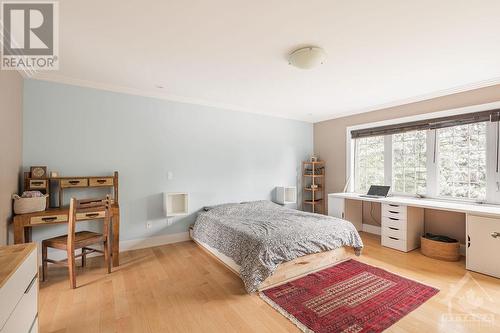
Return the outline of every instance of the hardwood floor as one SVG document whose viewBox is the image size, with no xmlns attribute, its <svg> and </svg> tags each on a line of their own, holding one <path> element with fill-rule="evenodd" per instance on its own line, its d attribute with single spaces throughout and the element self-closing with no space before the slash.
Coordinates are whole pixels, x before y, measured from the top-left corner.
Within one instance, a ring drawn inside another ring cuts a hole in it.
<svg viewBox="0 0 500 333">
<path fill-rule="evenodd" d="M 41 332 L 299 332 L 296 327 L 255 295 L 246 294 L 240 279 L 190 241 L 153 248 L 124 252 L 120 258 L 122 265 L 110 274 L 106 274 L 102 258 L 92 258 L 88 260 L 89 267 L 77 271 L 78 288 L 73 290 L 68 287 L 67 273 L 64 267 L 49 266 L 48 281 L 40 285 L 40 310 L 39 315 Z M 417 250 L 407 254 L 381 247 L 379 237 L 368 234 L 361 234 L 366 246 L 358 260 L 438 288 L 441 292 L 391 327 L 386 332 L 500 332 L 500 279 L 466 271 L 464 261 L 453 263 L 444 262 L 424 257 Z"/>
</svg>

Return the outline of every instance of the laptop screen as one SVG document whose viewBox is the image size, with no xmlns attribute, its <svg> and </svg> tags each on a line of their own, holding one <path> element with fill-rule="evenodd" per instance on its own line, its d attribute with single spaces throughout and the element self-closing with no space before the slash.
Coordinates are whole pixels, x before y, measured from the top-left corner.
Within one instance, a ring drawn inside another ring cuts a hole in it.
<svg viewBox="0 0 500 333">
<path fill-rule="evenodd" d="M 370 195 L 381 196 L 386 197 L 389 191 L 390 187 L 390 186 L 371 185 L 367 194 Z"/>
</svg>

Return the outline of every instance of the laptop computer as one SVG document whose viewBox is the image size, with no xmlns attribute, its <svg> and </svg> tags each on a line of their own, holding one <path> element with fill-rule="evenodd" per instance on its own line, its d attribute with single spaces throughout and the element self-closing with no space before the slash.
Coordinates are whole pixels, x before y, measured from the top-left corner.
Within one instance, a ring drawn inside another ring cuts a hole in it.
<svg viewBox="0 0 500 333">
<path fill-rule="evenodd" d="M 378 198 L 383 198 L 387 197 L 388 193 L 390 189 L 390 186 L 372 185 L 371 185 L 366 195 L 360 195 L 361 197 Z"/>
</svg>

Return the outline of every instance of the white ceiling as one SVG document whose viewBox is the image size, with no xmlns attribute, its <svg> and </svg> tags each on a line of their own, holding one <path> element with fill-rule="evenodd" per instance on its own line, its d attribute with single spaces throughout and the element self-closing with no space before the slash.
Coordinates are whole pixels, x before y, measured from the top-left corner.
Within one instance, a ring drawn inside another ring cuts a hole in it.
<svg viewBox="0 0 500 333">
<path fill-rule="evenodd" d="M 234 110 L 261 113 L 313 122 L 494 84 L 500 82 L 500 1 L 419 0 L 415 1 L 388 0 L 352 1 L 316 0 L 141 0 L 64 0 L 60 2 L 60 71 L 38 74 L 36 78 L 225 108 Z M 288 65 L 286 58 L 291 49 L 306 45 L 320 45 L 328 54 L 327 63 L 308 72 Z"/>
</svg>

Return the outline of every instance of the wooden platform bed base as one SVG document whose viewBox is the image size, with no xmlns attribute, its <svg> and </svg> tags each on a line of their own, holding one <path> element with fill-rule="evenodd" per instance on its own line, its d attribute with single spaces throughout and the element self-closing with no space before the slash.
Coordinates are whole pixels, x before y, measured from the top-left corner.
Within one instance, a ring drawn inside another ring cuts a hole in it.
<svg viewBox="0 0 500 333">
<path fill-rule="evenodd" d="M 351 255 L 345 247 L 342 247 L 337 249 L 314 254 L 311 254 L 280 264 L 274 273 L 261 284 L 257 289 L 260 291 L 288 282 L 306 275 L 326 268 L 337 264 L 351 258 Z M 219 261 L 231 271 L 239 277 L 239 272 L 229 265 L 225 260 L 196 240 L 192 239 L 197 245 L 212 257 Z"/>
</svg>

